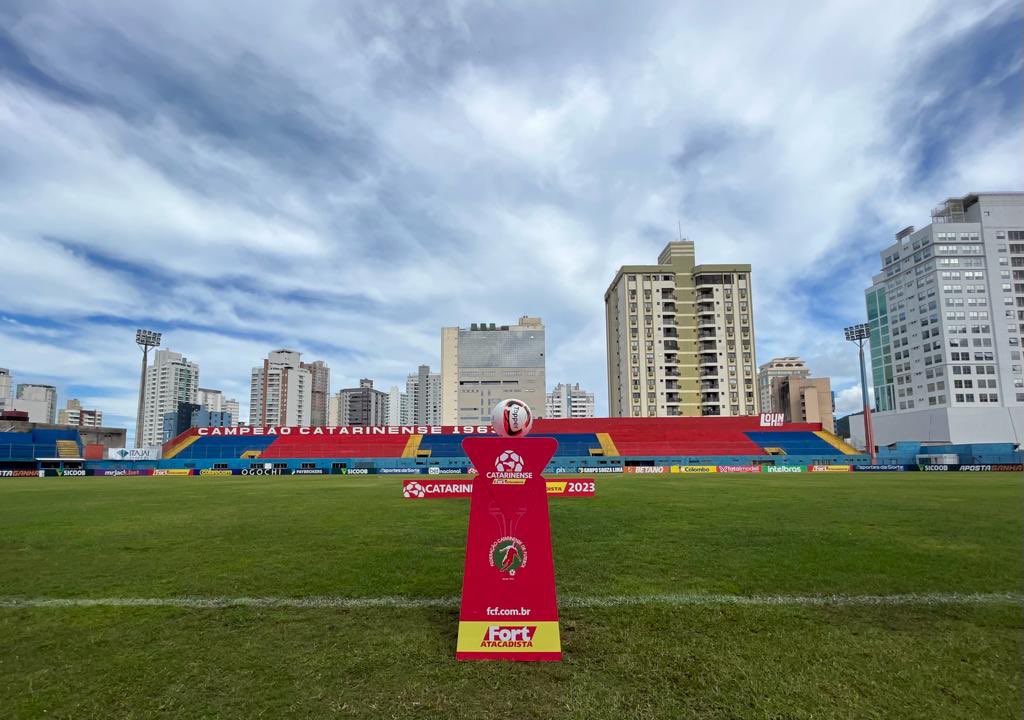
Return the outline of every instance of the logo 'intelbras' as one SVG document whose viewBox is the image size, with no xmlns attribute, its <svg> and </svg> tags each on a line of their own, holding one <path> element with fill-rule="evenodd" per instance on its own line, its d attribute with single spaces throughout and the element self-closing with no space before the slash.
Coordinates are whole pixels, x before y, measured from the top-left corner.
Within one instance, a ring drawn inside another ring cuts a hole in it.
<svg viewBox="0 0 1024 720">
<path fill-rule="evenodd" d="M 513 536 L 504 536 L 494 541 L 490 547 L 489 554 L 489 564 L 502 573 L 507 573 L 510 577 L 514 577 L 517 571 L 526 566 L 527 562 L 527 553 L 525 545 L 517 538 Z"/>
</svg>

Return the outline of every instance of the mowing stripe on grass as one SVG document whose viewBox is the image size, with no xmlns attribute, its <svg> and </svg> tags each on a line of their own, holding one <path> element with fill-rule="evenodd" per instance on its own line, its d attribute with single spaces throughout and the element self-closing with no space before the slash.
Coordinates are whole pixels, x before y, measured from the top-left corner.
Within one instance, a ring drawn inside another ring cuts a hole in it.
<svg viewBox="0 0 1024 720">
<path fill-rule="evenodd" d="M 679 606 L 696 605 L 785 606 L 888 606 L 937 605 L 1007 605 L 1024 606 L 1024 594 L 1011 592 L 995 593 L 921 593 L 882 595 L 747 595 L 700 593 L 624 596 L 565 596 L 559 599 L 559 607 L 609 607 L 655 605 Z M 459 607 L 458 597 L 422 598 L 396 596 L 366 597 L 312 596 L 306 597 L 270 597 L 184 596 L 163 598 L 0 598 L 0 609 L 92 607 L 170 607 L 200 609 L 212 609 L 236 607 L 279 608 L 385 608 L 406 609 Z"/>
</svg>

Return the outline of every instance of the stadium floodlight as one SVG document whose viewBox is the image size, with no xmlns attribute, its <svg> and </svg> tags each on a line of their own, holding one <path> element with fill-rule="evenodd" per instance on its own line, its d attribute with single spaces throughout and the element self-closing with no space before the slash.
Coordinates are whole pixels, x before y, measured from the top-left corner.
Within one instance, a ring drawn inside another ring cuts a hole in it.
<svg viewBox="0 0 1024 720">
<path fill-rule="evenodd" d="M 142 448 L 142 431 L 145 396 L 145 383 L 148 364 L 148 353 L 150 349 L 161 345 L 162 333 L 149 330 L 140 329 L 136 330 L 136 342 L 143 351 L 143 355 L 138 404 L 137 419 L 135 431 L 135 448 Z"/>
<path fill-rule="evenodd" d="M 877 460 L 876 451 L 874 443 L 870 404 L 869 400 L 864 352 L 864 344 L 870 337 L 870 326 L 867 322 L 844 328 L 845 337 L 847 341 L 857 342 L 859 349 L 859 355 L 861 379 L 862 398 L 865 432 L 865 440 L 871 459 L 871 463 L 875 464 Z"/>
</svg>

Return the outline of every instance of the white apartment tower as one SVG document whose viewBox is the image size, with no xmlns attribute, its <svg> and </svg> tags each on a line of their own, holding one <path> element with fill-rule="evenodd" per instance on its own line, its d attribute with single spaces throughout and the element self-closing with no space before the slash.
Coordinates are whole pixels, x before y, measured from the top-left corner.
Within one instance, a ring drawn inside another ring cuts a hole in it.
<svg viewBox="0 0 1024 720">
<path fill-rule="evenodd" d="M 540 318 L 524 316 L 513 326 L 498 326 L 493 323 L 472 323 L 470 328 L 446 327 L 442 329 L 441 418 L 443 425 L 472 425 L 489 424 L 492 409 L 501 400 L 514 397 L 522 400 L 530 406 L 537 418 L 543 415 L 545 403 L 545 329 Z"/>
<path fill-rule="evenodd" d="M 40 419 L 33 421 L 53 424 L 57 415 L 57 391 L 55 386 L 42 384 L 28 383 L 18 383 L 14 405 L 18 409 L 19 401 L 24 401 L 24 404 L 40 409 Z"/>
<path fill-rule="evenodd" d="M 545 418 L 551 419 L 574 418 L 587 418 L 594 417 L 595 411 L 595 398 L 594 394 L 581 389 L 579 383 L 572 385 L 562 383 L 556 386 L 551 393 L 547 394 L 546 399 Z"/>
<path fill-rule="evenodd" d="M 922 229 L 906 228 L 896 234 L 896 242 L 881 252 L 882 269 L 866 292 L 876 415 L 874 421 L 876 444 L 883 445 L 900 440 L 961 443 L 978 442 L 1021 442 L 1024 438 L 1024 366 L 1021 355 L 1024 332 L 1024 192 L 990 192 L 948 199 L 932 212 L 932 223 Z"/>
<path fill-rule="evenodd" d="M 431 372 L 429 365 L 420 365 L 417 373 L 408 375 L 406 385 L 406 395 L 409 408 L 408 424 L 436 426 L 441 424 L 441 407 L 442 403 L 441 382 L 441 374 Z"/>
<path fill-rule="evenodd" d="M 310 371 L 302 366 L 300 352 L 283 349 L 269 353 L 261 366 L 252 368 L 251 379 L 249 423 L 253 426 L 309 426 L 311 421 L 312 377 Z"/>
<path fill-rule="evenodd" d="M 750 264 L 696 265 L 693 241 L 682 240 L 669 242 L 659 256 L 657 265 L 630 265 L 620 267 L 605 294 L 609 401 L 609 415 L 615 417 L 714 416 L 756 415 L 759 411 L 759 398 L 755 388 L 755 347 Z"/>
<path fill-rule="evenodd" d="M 0 410 L 9 409 L 12 401 L 12 383 L 10 371 L 6 368 L 0 368 Z"/>
<path fill-rule="evenodd" d="M 60 410 L 58 414 L 58 424 L 85 427 L 102 427 L 102 412 L 98 410 L 83 408 L 81 402 L 76 399 L 69 399 L 66 404 L 66 408 Z"/>
<path fill-rule="evenodd" d="M 198 388 L 196 402 L 203 408 L 212 412 L 220 412 L 224 411 L 224 399 L 222 391 L 213 389 L 203 388 Z"/>
<path fill-rule="evenodd" d="M 153 355 L 153 359 L 146 371 L 146 383 L 145 402 L 143 410 L 142 447 L 160 446 L 163 438 L 163 419 L 165 414 L 178 412 L 178 403 L 195 403 L 198 390 L 199 376 L 199 366 L 176 352 L 157 349 Z"/>
</svg>

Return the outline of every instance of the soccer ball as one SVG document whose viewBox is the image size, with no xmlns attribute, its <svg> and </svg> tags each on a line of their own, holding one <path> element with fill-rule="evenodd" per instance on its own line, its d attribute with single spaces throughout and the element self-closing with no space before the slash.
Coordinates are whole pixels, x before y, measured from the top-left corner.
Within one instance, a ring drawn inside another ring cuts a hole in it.
<svg viewBox="0 0 1024 720">
<path fill-rule="evenodd" d="M 415 481 L 413 481 L 404 485 L 403 490 L 403 494 L 405 498 L 421 498 L 425 497 L 425 491 L 422 485 Z"/>
<path fill-rule="evenodd" d="M 497 435 L 504 437 L 522 437 L 527 435 L 532 427 L 533 421 L 532 412 L 526 403 L 517 399 L 507 399 L 497 404 L 492 412 L 492 425 Z"/>
<path fill-rule="evenodd" d="M 523 468 L 523 460 L 519 454 L 510 450 L 506 450 L 500 454 L 495 463 L 496 469 L 500 472 L 521 472 Z"/>
</svg>

